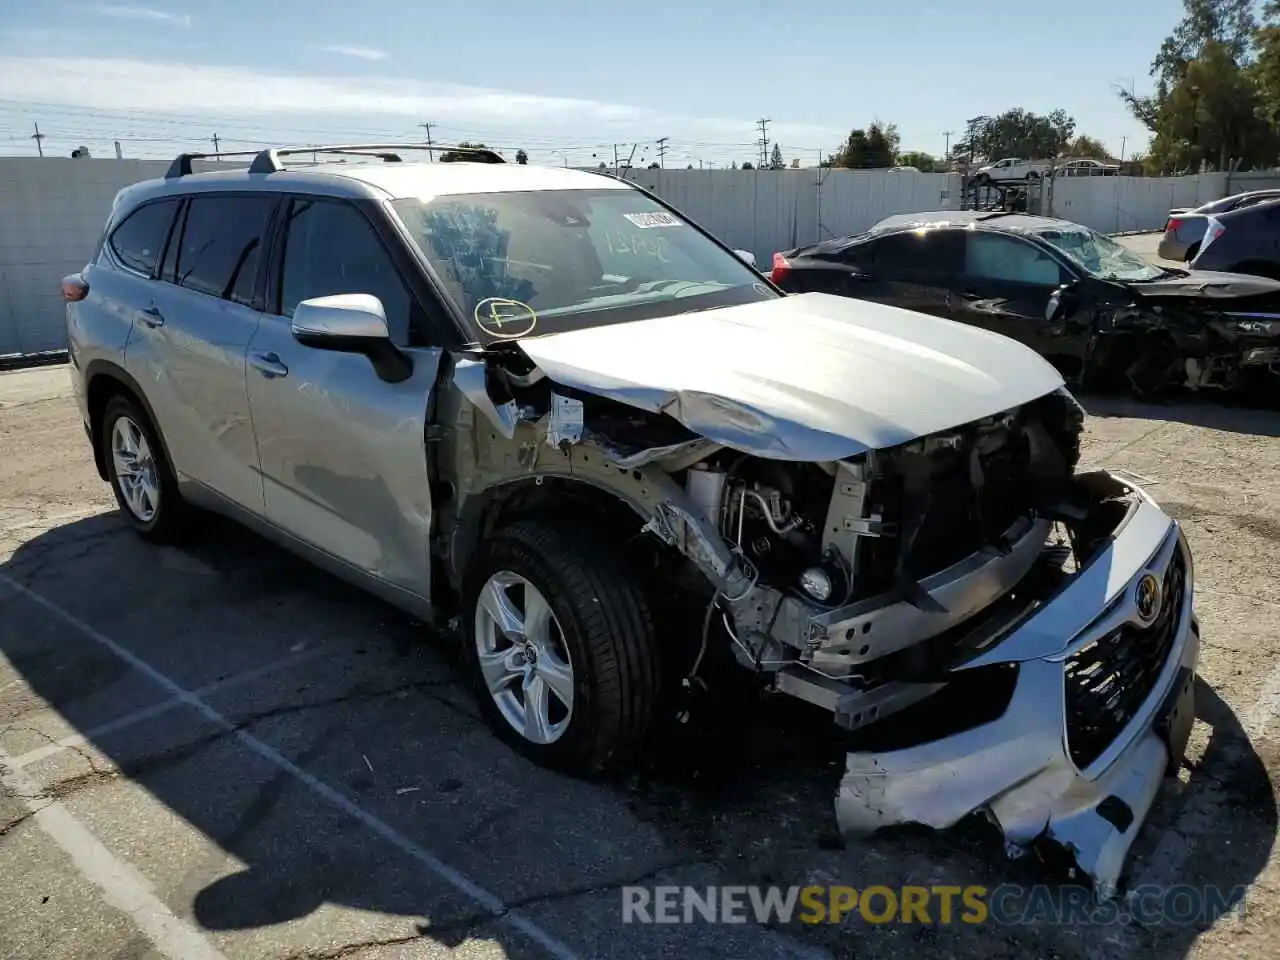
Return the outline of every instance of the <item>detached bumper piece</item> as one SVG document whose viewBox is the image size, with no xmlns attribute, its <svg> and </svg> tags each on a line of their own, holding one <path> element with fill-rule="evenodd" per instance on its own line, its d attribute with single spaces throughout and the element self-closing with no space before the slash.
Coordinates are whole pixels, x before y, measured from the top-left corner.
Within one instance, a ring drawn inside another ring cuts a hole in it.
<svg viewBox="0 0 1280 960">
<path fill-rule="evenodd" d="M 983 813 L 1001 829 L 1013 855 L 1049 840 L 1059 845 L 1092 880 L 1096 894 L 1104 900 L 1115 893 L 1130 848 L 1165 777 L 1182 760 L 1194 715 L 1193 693 L 1200 646 L 1199 626 L 1193 610 L 1193 568 L 1186 542 L 1177 524 L 1138 490 L 1138 503 L 1104 549 L 1054 598 L 997 645 L 958 672 L 1003 667 L 1014 677 L 1006 707 L 996 718 L 930 739 L 927 730 L 913 732 L 910 744 L 885 751 L 850 753 L 836 801 L 837 819 L 845 835 L 866 835 L 891 824 L 917 823 L 943 830 L 974 813 Z"/>
</svg>

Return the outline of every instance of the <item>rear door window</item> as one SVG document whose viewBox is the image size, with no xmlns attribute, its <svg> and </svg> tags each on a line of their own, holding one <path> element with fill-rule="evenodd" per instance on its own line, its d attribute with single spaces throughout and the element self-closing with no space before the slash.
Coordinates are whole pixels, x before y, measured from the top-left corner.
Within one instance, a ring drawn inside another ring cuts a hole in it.
<svg viewBox="0 0 1280 960">
<path fill-rule="evenodd" d="M 247 305 L 252 303 L 258 274 L 264 233 L 276 199 L 271 196 L 228 196 L 208 195 L 191 198 L 180 234 L 171 279 L 183 288 Z"/>
<path fill-rule="evenodd" d="M 113 231 L 109 242 L 113 253 L 122 264 L 132 270 L 152 277 L 162 252 L 179 202 L 176 198 L 145 204 L 126 217 Z"/>
<path fill-rule="evenodd" d="M 873 243 L 873 258 L 870 269 L 874 277 L 878 280 L 942 285 L 954 274 L 958 259 L 959 235 L 952 230 L 910 231 L 888 235 Z"/>
</svg>

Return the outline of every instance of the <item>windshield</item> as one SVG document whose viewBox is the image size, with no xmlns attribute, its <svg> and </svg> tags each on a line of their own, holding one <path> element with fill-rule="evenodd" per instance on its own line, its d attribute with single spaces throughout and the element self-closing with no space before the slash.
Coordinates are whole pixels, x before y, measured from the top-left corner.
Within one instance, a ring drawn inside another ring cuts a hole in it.
<svg viewBox="0 0 1280 960">
<path fill-rule="evenodd" d="M 1037 236 L 1049 243 L 1093 275 L 1102 279 L 1139 282 L 1154 280 L 1166 275 L 1166 271 L 1155 266 L 1110 238 L 1082 226 L 1066 229 L 1057 227 L 1034 231 Z"/>
<path fill-rule="evenodd" d="M 756 271 L 638 190 L 616 189 L 502 192 L 441 196 L 430 200 L 402 199 L 392 204 L 463 316 L 471 320 L 480 342 L 520 338 L 779 297 Z"/>
</svg>

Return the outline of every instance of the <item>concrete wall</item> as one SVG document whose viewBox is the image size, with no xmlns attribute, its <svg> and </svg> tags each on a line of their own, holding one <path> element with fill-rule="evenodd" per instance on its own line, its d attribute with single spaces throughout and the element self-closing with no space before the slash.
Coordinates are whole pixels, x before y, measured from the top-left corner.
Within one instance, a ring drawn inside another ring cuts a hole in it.
<svg viewBox="0 0 1280 960">
<path fill-rule="evenodd" d="M 64 310 L 58 287 L 59 278 L 82 267 L 91 254 L 117 191 L 129 183 L 163 175 L 168 163 L 160 161 L 52 158 L 0 158 L 0 356 L 65 349 Z M 959 208 L 960 178 L 954 175 L 806 169 L 775 171 L 693 170 L 634 170 L 631 179 L 649 188 L 731 245 L 754 253 L 761 267 L 767 269 L 773 253 L 822 238 L 857 233 L 890 214 Z M 1169 207 L 1194 205 L 1225 195 L 1226 174 L 1160 179 L 1110 177 L 1063 179 L 1053 186 L 1053 213 L 1106 232 L 1161 228 Z"/>
<path fill-rule="evenodd" d="M 0 157 L 0 357 L 65 349 L 64 308 L 59 285 L 60 278 L 82 268 L 93 252 L 118 189 L 138 181 L 163 176 L 169 164 L 165 161 L 139 160 Z"/>
<path fill-rule="evenodd" d="M 1166 178 L 1102 177 L 1061 178 L 1052 183 L 1051 206 L 1053 216 L 1080 223 L 1105 233 L 1114 233 L 1162 229 L 1170 208 L 1195 206 L 1227 195 L 1226 173 L 1209 173 L 1194 176 Z"/>
</svg>

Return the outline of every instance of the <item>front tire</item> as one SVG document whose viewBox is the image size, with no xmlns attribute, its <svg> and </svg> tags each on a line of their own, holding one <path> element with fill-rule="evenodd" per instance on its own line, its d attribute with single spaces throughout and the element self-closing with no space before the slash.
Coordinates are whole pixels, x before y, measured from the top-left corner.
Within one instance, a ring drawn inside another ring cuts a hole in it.
<svg viewBox="0 0 1280 960">
<path fill-rule="evenodd" d="M 469 570 L 464 588 L 465 660 L 483 716 L 499 737 L 538 765 L 588 777 L 631 761 L 648 730 L 658 686 L 659 669 L 651 613 L 642 588 L 609 551 L 590 538 L 538 522 L 520 522 L 501 530 L 486 542 Z"/>
<path fill-rule="evenodd" d="M 186 532 L 190 513 L 178 490 L 176 479 L 167 459 L 157 431 L 147 415 L 134 400 L 119 394 L 108 402 L 101 423 L 100 442 L 104 451 L 109 481 L 123 517 L 140 537 L 157 542 L 175 542 Z"/>
</svg>

